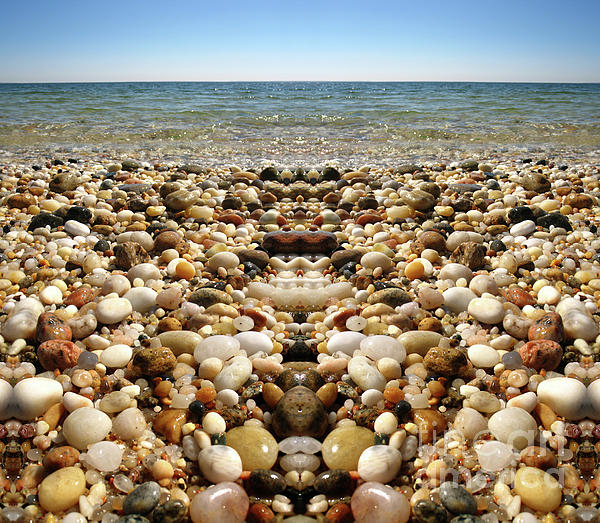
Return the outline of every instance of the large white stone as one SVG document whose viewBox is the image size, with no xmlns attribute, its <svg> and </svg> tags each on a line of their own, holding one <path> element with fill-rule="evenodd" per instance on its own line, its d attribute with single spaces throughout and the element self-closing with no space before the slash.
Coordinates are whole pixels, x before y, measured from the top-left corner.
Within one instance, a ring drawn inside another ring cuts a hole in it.
<svg viewBox="0 0 600 523">
<path fill-rule="evenodd" d="M 270 337 L 263 332 L 249 331 L 239 333 L 233 336 L 239 343 L 241 349 L 246 351 L 247 355 L 250 356 L 258 352 L 264 352 L 267 354 L 271 354 L 273 347 L 273 343 Z"/>
<path fill-rule="evenodd" d="M 44 310 L 44 306 L 37 298 L 28 297 L 20 301 L 16 304 L 2 328 L 2 335 L 6 341 L 13 341 L 20 338 L 29 339 L 35 335 L 38 319 Z"/>
<path fill-rule="evenodd" d="M 12 404 L 12 415 L 18 419 L 30 421 L 44 413 L 50 406 L 61 401 L 63 394 L 63 389 L 61 384 L 57 381 L 48 378 L 38 377 L 33 377 L 21 380 L 14 386 Z"/>
<path fill-rule="evenodd" d="M 355 350 L 358 350 L 362 341 L 366 336 L 360 332 L 348 331 L 336 333 L 327 341 L 327 350 L 329 354 L 333 354 L 336 352 L 340 351 L 348 355 L 352 356 Z"/>
<path fill-rule="evenodd" d="M 505 312 L 502 303 L 495 299 L 491 298 L 475 298 L 470 302 L 467 310 L 469 314 L 482 323 L 489 324 L 496 324 L 502 322 Z"/>
<path fill-rule="evenodd" d="M 402 456 L 399 450 L 388 445 L 374 445 L 365 449 L 362 453 L 358 461 L 358 472 L 361 478 L 365 481 L 376 481 L 382 483 L 386 483 L 395 478 L 399 471 L 402 463 Z"/>
<path fill-rule="evenodd" d="M 146 287 L 135 287 L 126 292 L 123 298 L 129 301 L 134 311 L 142 313 L 148 313 L 156 303 L 157 292 L 150 288 Z"/>
<path fill-rule="evenodd" d="M 76 410 L 69 415 L 65 420 L 63 424 L 63 433 L 67 442 L 74 447 L 80 450 L 85 450 L 91 444 L 102 440 L 110 433 L 112 426 L 112 422 L 110 417 L 100 410 L 90 407 L 84 407 Z"/>
<path fill-rule="evenodd" d="M 362 353 L 376 361 L 385 358 L 391 358 L 401 363 L 406 359 L 406 351 L 400 342 L 392 337 L 384 335 L 373 335 L 362 339 L 359 346 Z"/>
<path fill-rule="evenodd" d="M 476 448 L 478 459 L 482 469 L 487 472 L 498 472 L 509 466 L 515 458 L 515 454 L 512 447 L 500 441 L 488 441 Z"/>
<path fill-rule="evenodd" d="M 99 323 L 110 324 L 120 323 L 123 320 L 133 312 L 133 308 L 129 300 L 122 298 L 106 298 L 99 302 L 95 311 L 96 317 Z"/>
<path fill-rule="evenodd" d="M 218 483 L 226 481 L 236 481 L 242 473 L 242 462 L 240 457 L 236 450 L 226 445 L 214 445 L 204 449 L 199 453 L 198 458 L 199 466 L 203 476 L 209 481 L 213 483 Z"/>
<path fill-rule="evenodd" d="M 198 343 L 194 351 L 194 357 L 197 362 L 201 363 L 207 359 L 212 358 L 217 358 L 224 361 L 227 360 L 236 354 L 240 349 L 240 344 L 239 340 L 232 336 L 220 335 L 215 335 L 204 339 Z"/>
<path fill-rule="evenodd" d="M 466 311 L 471 301 L 478 296 L 471 290 L 465 287 L 452 287 L 443 292 L 444 303 L 451 312 L 458 313 Z"/>
<path fill-rule="evenodd" d="M 455 430 L 460 431 L 467 440 L 472 440 L 484 433 L 488 431 L 488 421 L 481 413 L 474 409 L 469 407 L 463 407 L 457 414 L 453 425 Z"/>
<path fill-rule="evenodd" d="M 519 450 L 533 444 L 537 431 L 537 424 L 534 418 L 527 412 L 521 408 L 513 407 L 508 407 L 493 414 L 488 421 L 489 430 L 496 439 L 502 442 L 513 446 Z"/>
<path fill-rule="evenodd" d="M 4 380 L 0 380 L 0 420 L 4 420 L 10 416 L 10 406 L 12 402 L 13 394 L 13 388 L 8 382 Z"/>
<path fill-rule="evenodd" d="M 116 344 L 109 347 L 102 351 L 99 357 L 99 362 L 109 368 L 121 368 L 126 366 L 132 358 L 132 348 L 124 344 Z"/>
<path fill-rule="evenodd" d="M 363 390 L 374 389 L 383 391 L 387 382 L 386 378 L 373 366 L 369 362 L 364 356 L 356 356 L 351 359 L 348 364 L 348 373 L 351 379 Z"/>
<path fill-rule="evenodd" d="M 476 344 L 469 347 L 468 352 L 468 358 L 475 367 L 480 368 L 490 368 L 500 362 L 500 356 L 497 350 L 487 345 L 481 344 Z"/>
<path fill-rule="evenodd" d="M 585 416 L 586 410 L 587 389 L 583 383 L 573 378 L 563 377 L 558 377 L 545 380 L 540 383 L 537 388 L 538 401 L 547 405 L 557 414 L 571 420 L 578 420 Z"/>
<path fill-rule="evenodd" d="M 228 389 L 236 391 L 248 380 L 252 372 L 252 363 L 247 357 L 241 356 L 236 356 L 230 360 L 230 363 L 214 378 L 214 384 L 217 391 Z"/>
</svg>

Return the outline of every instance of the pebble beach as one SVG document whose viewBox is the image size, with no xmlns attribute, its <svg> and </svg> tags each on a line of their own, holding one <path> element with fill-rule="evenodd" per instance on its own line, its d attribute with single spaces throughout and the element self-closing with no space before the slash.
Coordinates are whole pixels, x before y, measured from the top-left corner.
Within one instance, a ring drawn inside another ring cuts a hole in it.
<svg viewBox="0 0 600 523">
<path fill-rule="evenodd" d="M 600 163 L 592 159 L 510 155 L 363 166 L 328 165 L 289 169 L 264 162 L 240 167 L 114 157 L 47 157 L 38 161 L 6 160 L 0 166 L 0 452 L 0 521 L 21 523 L 272 522 L 482 523 L 591 522 L 600 520 L 597 469 L 600 433 L 600 238 Z"/>
</svg>

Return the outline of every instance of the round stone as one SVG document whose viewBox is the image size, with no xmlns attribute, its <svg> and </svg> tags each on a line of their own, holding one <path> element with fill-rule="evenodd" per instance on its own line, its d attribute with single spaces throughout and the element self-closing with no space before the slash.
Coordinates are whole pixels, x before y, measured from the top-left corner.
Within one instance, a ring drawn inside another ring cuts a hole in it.
<svg viewBox="0 0 600 523">
<path fill-rule="evenodd" d="M 129 301 L 134 311 L 139 312 L 144 314 L 149 312 L 156 304 L 157 292 L 150 288 L 146 287 L 134 287 L 125 293 L 123 298 Z"/>
<path fill-rule="evenodd" d="M 129 300 L 122 298 L 107 298 L 98 303 L 95 313 L 98 322 L 106 324 L 115 324 L 120 322 L 130 315 L 133 311 L 133 308 Z"/>
<path fill-rule="evenodd" d="M 158 483 L 152 481 L 141 484 L 128 494 L 123 502 L 123 510 L 125 514 L 147 514 L 153 510 L 158 504 L 160 500 L 160 487 Z"/>
<path fill-rule="evenodd" d="M 582 418 L 585 414 L 585 406 L 587 394 L 587 388 L 582 382 L 576 379 L 567 377 L 558 377 L 545 380 L 538 385 L 537 391 L 538 401 L 547 405 L 557 414 L 569 420 L 577 420 Z"/>
<path fill-rule="evenodd" d="M 386 385 L 387 381 L 383 375 L 376 367 L 372 365 L 368 359 L 362 356 L 356 356 L 351 359 L 348 364 L 348 373 L 351 379 L 364 391 L 370 389 L 374 389 L 383 391 Z"/>
<path fill-rule="evenodd" d="M 354 351 L 359 349 L 361 342 L 367 337 L 360 332 L 350 331 L 345 331 L 343 332 L 335 333 L 327 342 L 327 350 L 329 354 L 333 354 L 336 352 L 340 351 L 350 356 L 354 353 Z"/>
<path fill-rule="evenodd" d="M 65 340 L 54 339 L 43 342 L 38 348 L 37 354 L 40 364 L 47 370 L 52 371 L 56 369 L 63 370 L 77 365 L 78 358 L 81 353 L 81 348 L 76 345 L 72 342 Z"/>
<path fill-rule="evenodd" d="M 470 493 L 462 486 L 446 480 L 440 487 L 440 500 L 444 507 L 450 512 L 454 514 L 475 514 L 477 510 L 477 502 L 471 493 Z"/>
<path fill-rule="evenodd" d="M 194 523 L 210 523 L 214 522 L 231 523 L 244 523 L 249 509 L 249 499 L 244 489 L 235 483 L 226 481 L 219 484 L 211 486 L 205 490 L 198 493 L 192 500 L 190 507 L 190 517 Z"/>
<path fill-rule="evenodd" d="M 43 509 L 49 512 L 56 513 L 60 513 L 68 509 L 74 505 L 79 501 L 79 497 L 85 493 L 86 483 L 85 475 L 81 468 L 75 467 L 66 467 L 53 472 L 44 479 L 39 486 L 38 491 L 38 496 L 39 502 Z"/>
<path fill-rule="evenodd" d="M 361 478 L 366 481 L 376 481 L 382 483 L 386 483 L 395 478 L 402 464 L 402 457 L 400 451 L 393 447 L 386 445 L 374 445 L 365 449 L 360 456 L 358 463 L 357 470 Z"/>
<path fill-rule="evenodd" d="M 44 413 L 51 406 L 61 401 L 63 394 L 63 388 L 59 382 L 48 378 L 38 377 L 21 379 L 14 387 L 12 393 L 13 413 L 12 415 L 21 420 L 32 420 Z"/>
<path fill-rule="evenodd" d="M 522 409 L 517 407 L 508 407 L 493 414 L 488 421 L 488 426 L 490 431 L 495 438 L 500 441 L 511 445 L 520 450 L 532 444 L 535 438 L 537 431 L 537 424 L 535 420 L 529 413 Z"/>
<path fill-rule="evenodd" d="M 359 346 L 361 352 L 371 359 L 376 361 L 386 357 L 391 358 L 401 363 L 403 362 L 406 357 L 406 351 L 400 342 L 390 336 L 380 335 L 373 335 L 362 339 Z"/>
<path fill-rule="evenodd" d="M 473 440 L 487 431 L 488 423 L 487 419 L 475 409 L 468 407 L 463 407 L 457 414 L 454 421 L 454 429 L 462 433 L 465 438 L 472 441 Z"/>
<path fill-rule="evenodd" d="M 327 429 L 328 425 L 328 417 L 322 402 L 318 398 L 313 391 L 306 387 L 302 386 L 296 386 L 287 391 L 284 395 L 282 399 L 278 402 L 272 415 L 272 428 L 276 435 L 282 438 L 293 436 L 309 436 L 317 438 L 322 436 Z"/>
<path fill-rule="evenodd" d="M 468 352 L 468 358 L 475 367 L 482 368 L 489 368 L 493 367 L 500 362 L 500 356 L 497 350 L 487 345 L 480 344 L 476 344 L 469 347 Z"/>
<path fill-rule="evenodd" d="M 111 419 L 108 415 L 101 411 L 91 407 L 82 407 L 71 413 L 65 420 L 63 424 L 63 433 L 68 443 L 79 450 L 85 450 L 91 444 L 103 440 L 109 433 L 112 427 L 112 423 Z"/>
<path fill-rule="evenodd" d="M 496 324 L 502 322 L 505 312 L 502 303 L 492 298 L 476 298 L 471 300 L 468 307 L 468 313 L 481 323 L 488 324 Z"/>
<path fill-rule="evenodd" d="M 216 412 L 210 412 L 205 415 L 202 421 L 202 426 L 204 431 L 208 433 L 209 435 L 223 433 L 226 429 L 226 422 L 220 414 Z"/>
<path fill-rule="evenodd" d="M 498 472 L 509 466 L 514 459 L 515 456 L 512 448 L 506 444 L 499 441 L 486 441 L 480 446 L 476 448 L 478 459 L 481 466 L 482 470 L 489 472 Z"/>
<path fill-rule="evenodd" d="M 518 351 L 521 357 L 523 365 L 527 367 L 532 368 L 538 371 L 542 370 L 551 371 L 555 369 L 559 366 L 563 355 L 563 351 L 561 345 L 555 341 L 549 340 L 537 339 L 526 343 Z"/>
<path fill-rule="evenodd" d="M 142 436 L 147 426 L 143 413 L 137 407 L 131 407 L 122 411 L 113 419 L 112 426 L 113 433 L 119 438 L 126 441 L 136 439 Z"/>
<path fill-rule="evenodd" d="M 254 320 L 249 316 L 243 315 L 233 319 L 233 325 L 238 331 L 242 332 L 251 331 L 254 327 Z"/>
<path fill-rule="evenodd" d="M 226 444 L 236 450 L 242 461 L 243 470 L 269 469 L 273 467 L 277 459 L 278 451 L 278 446 L 277 442 L 270 432 L 261 427 L 255 426 L 240 426 L 229 430 L 226 434 Z"/>
<path fill-rule="evenodd" d="M 109 347 L 102 351 L 99 358 L 100 363 L 104 364 L 107 368 L 121 368 L 126 366 L 132 358 L 132 348 L 127 345 L 121 344 L 117 344 Z"/>
<path fill-rule="evenodd" d="M 408 501 L 404 495 L 389 486 L 376 482 L 365 482 L 358 487 L 354 492 L 352 496 L 351 503 L 352 515 L 356 523 L 406 523 L 410 516 L 410 506 Z"/>
<path fill-rule="evenodd" d="M 213 381 L 213 382 L 217 391 L 228 389 L 236 391 L 250 378 L 252 371 L 252 363 L 247 357 L 241 356 L 234 356 L 228 363 L 216 376 Z"/>
<path fill-rule="evenodd" d="M 350 471 L 357 470 L 359 459 L 364 450 L 374 444 L 374 432 L 364 427 L 354 426 L 336 428 L 329 433 L 323 442 L 322 449 L 322 455 L 324 463 L 331 469 L 340 469 Z"/>
<path fill-rule="evenodd" d="M 110 472 L 118 469 L 123 455 L 124 449 L 115 443 L 110 441 L 101 441 L 90 445 L 85 455 L 85 462 L 101 472 Z"/>
<path fill-rule="evenodd" d="M 534 510 L 545 513 L 552 512 L 560 506 L 562 497 L 562 492 L 560 483 L 549 474 L 537 468 L 529 467 L 524 467 L 517 470 L 514 481 L 514 488 L 517 495 L 521 496 L 522 503 Z"/>
<path fill-rule="evenodd" d="M 467 311 L 470 302 L 477 297 L 473 291 L 465 287 L 452 287 L 443 292 L 444 303 L 452 313 L 459 313 Z"/>
<path fill-rule="evenodd" d="M 398 426 L 398 420 L 395 415 L 391 412 L 384 412 L 379 415 L 375 421 L 374 426 L 375 432 L 380 433 L 391 435 L 394 431 L 395 432 Z"/>
<path fill-rule="evenodd" d="M 204 449 L 199 453 L 198 458 L 199 466 L 203 476 L 209 481 L 213 483 L 218 483 L 230 481 L 235 481 L 239 478 L 243 471 L 241 458 L 235 449 L 226 445 L 214 445 Z"/>
<path fill-rule="evenodd" d="M 262 332 L 248 331 L 237 333 L 234 337 L 239 343 L 241 349 L 246 351 L 247 355 L 251 356 L 258 352 L 264 352 L 267 354 L 271 354 L 273 347 L 273 343 L 270 337 Z"/>
<path fill-rule="evenodd" d="M 194 350 L 194 357 L 196 361 L 200 363 L 209 358 L 218 358 L 225 361 L 231 358 L 239 351 L 241 346 L 239 340 L 232 336 L 220 335 L 215 335 L 202 340 L 198 343 Z"/>
</svg>

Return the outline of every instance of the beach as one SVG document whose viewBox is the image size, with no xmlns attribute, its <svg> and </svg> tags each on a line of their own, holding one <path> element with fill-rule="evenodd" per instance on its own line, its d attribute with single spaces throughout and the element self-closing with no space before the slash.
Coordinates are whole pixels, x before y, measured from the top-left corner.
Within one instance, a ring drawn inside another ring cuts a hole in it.
<svg viewBox="0 0 600 523">
<path fill-rule="evenodd" d="M 0 364 L 1 514 L 3 521 L 84 523 L 205 522 L 513 522 L 597 521 L 600 423 L 600 84 L 359 83 L 269 83 L 0 84 Z"/>
</svg>

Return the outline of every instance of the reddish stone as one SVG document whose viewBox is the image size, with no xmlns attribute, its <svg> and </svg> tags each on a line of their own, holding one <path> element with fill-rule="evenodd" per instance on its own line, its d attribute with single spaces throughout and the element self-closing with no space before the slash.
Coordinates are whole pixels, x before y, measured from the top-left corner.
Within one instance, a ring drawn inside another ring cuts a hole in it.
<svg viewBox="0 0 600 523">
<path fill-rule="evenodd" d="M 523 365 L 530 368 L 534 368 L 537 372 L 543 369 L 550 371 L 556 369 L 560 363 L 563 352 L 562 348 L 557 342 L 550 340 L 534 340 L 527 343 L 521 347 L 518 351 L 523 361 Z"/>
<path fill-rule="evenodd" d="M 233 213 L 229 213 L 221 215 L 217 219 L 217 221 L 225 223 L 231 223 L 237 226 L 240 226 L 244 224 L 244 218 L 241 216 L 237 214 Z"/>
<path fill-rule="evenodd" d="M 68 368 L 73 367 L 77 364 L 78 358 L 82 350 L 76 345 L 70 341 L 54 339 L 42 343 L 38 348 L 37 354 L 40 363 L 44 369 L 52 371 L 58 369 L 62 371 Z"/>
<path fill-rule="evenodd" d="M 353 519 L 352 511 L 349 505 L 344 503 L 337 503 L 329 509 L 325 515 L 326 521 L 334 523 L 351 523 Z"/>
<path fill-rule="evenodd" d="M 377 223 L 383 221 L 383 217 L 377 214 L 373 213 L 362 213 L 356 220 L 356 224 L 359 226 L 363 226 L 370 223 Z"/>
<path fill-rule="evenodd" d="M 154 252 L 162 252 L 168 249 L 176 249 L 180 255 L 189 252 L 189 244 L 182 236 L 175 231 L 163 231 L 155 238 L 154 245 Z"/>
<path fill-rule="evenodd" d="M 519 287 L 512 287 L 505 291 L 504 296 L 507 301 L 516 305 L 520 308 L 522 308 L 527 305 L 535 305 L 536 301 L 528 292 L 524 290 Z"/>
<path fill-rule="evenodd" d="M 53 471 L 61 468 L 74 466 L 75 464 L 79 462 L 79 458 L 80 454 L 78 450 L 70 446 L 62 446 L 60 447 L 56 447 L 50 450 L 43 460 L 43 464 L 46 469 Z"/>
<path fill-rule="evenodd" d="M 550 312 L 545 314 L 529 328 L 528 335 L 529 340 L 551 340 L 560 343 L 564 340 L 564 331 L 561 317 L 556 312 Z"/>
<path fill-rule="evenodd" d="M 49 340 L 72 340 L 72 332 L 70 327 L 54 313 L 50 312 L 46 312 L 41 314 L 38 320 L 36 332 L 36 338 L 38 342 L 45 342 Z"/>
<path fill-rule="evenodd" d="M 74 305 L 78 308 L 82 307 L 86 304 L 94 300 L 96 296 L 96 292 L 92 289 L 88 287 L 82 286 L 77 289 L 67 296 L 64 301 L 64 305 Z"/>
<path fill-rule="evenodd" d="M 248 523 L 260 523 L 272 521 L 274 520 L 275 516 L 273 512 L 266 504 L 260 503 L 255 503 L 250 506 L 246 521 Z"/>
<path fill-rule="evenodd" d="M 446 242 L 443 236 L 437 231 L 430 230 L 422 233 L 416 240 L 411 243 L 411 251 L 419 255 L 426 249 L 432 249 L 439 253 L 444 253 L 446 250 Z"/>
</svg>

